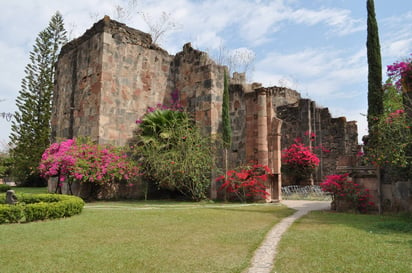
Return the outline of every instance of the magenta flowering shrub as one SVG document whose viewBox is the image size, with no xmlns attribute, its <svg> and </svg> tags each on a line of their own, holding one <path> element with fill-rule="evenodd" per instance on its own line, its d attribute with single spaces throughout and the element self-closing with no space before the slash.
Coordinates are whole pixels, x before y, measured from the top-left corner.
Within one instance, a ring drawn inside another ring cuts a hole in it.
<svg viewBox="0 0 412 273">
<path fill-rule="evenodd" d="M 411 111 L 411 102 L 409 96 L 402 94 L 403 92 L 412 91 L 412 56 L 402 61 L 398 61 L 392 64 L 387 66 L 387 74 L 389 78 L 387 82 L 384 86 L 384 112 L 381 116 L 374 117 L 375 122 L 372 129 L 374 133 L 374 142 L 370 147 L 366 146 L 364 159 L 375 166 L 393 169 L 396 174 L 405 177 L 402 179 L 408 179 L 412 173 L 412 164 L 410 157 L 412 150 L 412 141 L 411 120 L 407 113 Z"/>
<path fill-rule="evenodd" d="M 46 178 L 56 176 L 60 176 L 59 178 L 60 182 L 65 180 L 65 175 L 70 172 L 70 169 L 75 165 L 76 159 L 71 151 L 75 142 L 73 139 L 69 139 L 60 143 L 55 143 L 51 144 L 49 148 L 46 149 L 42 156 L 41 162 L 39 167 L 40 175 Z"/>
<path fill-rule="evenodd" d="M 395 85 L 399 91 L 403 88 L 401 87 L 406 88 L 407 82 L 411 83 L 412 81 L 412 59 L 410 58 L 404 61 L 399 61 L 387 66 L 387 74 L 390 79 L 395 82 Z"/>
<path fill-rule="evenodd" d="M 267 180 L 270 173 L 270 169 L 266 166 L 259 164 L 254 164 L 256 165 L 240 167 L 240 168 L 236 170 L 231 170 L 227 171 L 226 176 L 223 175 L 217 178 L 216 177 L 216 182 L 222 181 L 223 183 L 219 189 L 219 191 L 226 191 L 227 193 L 231 193 L 235 195 L 239 201 L 244 202 L 248 200 L 253 200 L 257 198 L 261 199 L 265 199 L 269 195 L 264 184 Z"/>
<path fill-rule="evenodd" d="M 295 143 L 290 146 L 282 152 L 281 160 L 282 164 L 282 172 L 286 173 L 286 174 L 295 178 L 297 183 L 302 180 L 309 178 L 316 168 L 319 165 L 320 161 L 316 154 L 312 152 L 311 148 L 302 143 L 299 139 L 295 139 Z"/>
<path fill-rule="evenodd" d="M 365 189 L 360 185 L 348 179 L 348 173 L 343 174 L 337 174 L 326 176 L 325 180 L 320 184 L 322 190 L 331 194 L 333 201 L 333 206 L 337 210 L 356 210 L 360 212 L 366 212 L 371 209 L 375 208 L 375 204 L 370 200 L 371 196 L 368 189 Z"/>
<path fill-rule="evenodd" d="M 103 146 L 95 144 L 78 144 L 74 139 L 69 139 L 58 143 L 54 143 L 43 153 L 39 168 L 40 173 L 44 178 L 54 177 L 58 177 L 60 182 L 66 181 L 70 183 L 74 181 L 101 184 L 115 182 L 126 181 L 136 177 L 140 174 L 139 169 L 132 160 L 131 161 L 123 151 L 119 148 L 108 145 Z"/>
</svg>

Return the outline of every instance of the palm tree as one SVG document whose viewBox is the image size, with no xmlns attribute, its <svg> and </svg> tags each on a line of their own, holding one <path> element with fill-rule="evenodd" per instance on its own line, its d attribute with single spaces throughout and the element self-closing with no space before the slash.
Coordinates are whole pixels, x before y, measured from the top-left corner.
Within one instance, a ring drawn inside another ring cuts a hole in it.
<svg viewBox="0 0 412 273">
<path fill-rule="evenodd" d="M 139 130 L 138 134 L 139 138 L 138 144 L 142 145 L 143 144 L 148 145 L 146 144 L 166 145 L 173 136 L 173 131 L 177 128 L 190 128 L 188 113 L 181 111 L 170 110 L 168 109 L 166 110 L 156 110 L 145 115 L 141 122 L 139 126 Z"/>
</svg>

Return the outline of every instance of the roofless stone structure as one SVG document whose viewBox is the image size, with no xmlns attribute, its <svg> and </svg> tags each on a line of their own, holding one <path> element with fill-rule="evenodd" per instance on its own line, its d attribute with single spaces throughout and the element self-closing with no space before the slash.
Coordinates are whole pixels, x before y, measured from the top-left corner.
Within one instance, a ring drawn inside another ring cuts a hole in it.
<svg viewBox="0 0 412 273">
<path fill-rule="evenodd" d="M 204 52 L 192 48 L 190 43 L 184 45 L 182 51 L 173 56 L 153 43 L 150 35 L 115 21 L 106 16 L 96 23 L 79 38 L 72 41 L 62 48 L 56 68 L 56 80 L 53 104 L 52 138 L 71 138 L 79 136 L 88 136 L 99 143 L 109 143 L 117 145 L 125 145 L 131 138 L 136 127 L 135 121 L 143 115 L 149 106 L 169 103 L 173 91 L 178 90 L 180 102 L 195 118 L 204 135 L 213 136 L 220 134 L 222 124 L 221 120 L 223 85 L 225 67 L 217 64 Z M 235 73 L 230 81 L 230 112 L 233 134 L 232 146 L 229 152 L 230 165 L 234 167 L 252 161 L 267 165 L 271 168 L 273 175 L 268 183 L 270 196 L 269 201 L 280 199 L 281 174 L 280 152 L 297 137 L 304 137 L 305 132 L 314 132 L 319 136 L 316 141 L 330 149 L 330 153 L 320 155 L 322 163 L 314 179 L 321 179 L 323 175 L 333 173 L 336 168 L 336 162 L 339 155 L 356 153 L 357 145 L 357 130 L 355 122 L 348 122 L 343 118 L 333 119 L 326 108 L 318 108 L 313 101 L 301 99 L 300 94 L 293 90 L 281 87 L 264 87 L 256 83 L 246 83 L 244 75 Z M 216 188 L 212 185 L 211 198 L 216 197 Z"/>
</svg>

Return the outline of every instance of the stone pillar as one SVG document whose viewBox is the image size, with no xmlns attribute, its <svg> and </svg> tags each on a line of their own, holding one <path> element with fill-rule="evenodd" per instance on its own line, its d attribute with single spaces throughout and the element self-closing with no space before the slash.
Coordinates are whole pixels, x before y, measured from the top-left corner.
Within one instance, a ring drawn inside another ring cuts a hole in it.
<svg viewBox="0 0 412 273">
<path fill-rule="evenodd" d="M 256 90 L 257 94 L 257 137 L 256 141 L 257 155 L 257 160 L 259 164 L 265 165 L 269 167 L 274 174 L 274 166 L 279 167 L 275 162 L 276 161 L 274 152 L 275 152 L 275 145 L 280 145 L 280 137 L 279 139 L 279 143 L 276 143 L 275 139 L 275 135 L 273 135 L 271 129 L 272 125 L 276 125 L 271 122 L 274 115 L 273 110 L 271 106 L 271 101 L 268 97 L 265 89 Z M 266 184 L 267 190 L 268 195 L 266 199 L 267 202 L 271 202 L 274 200 L 280 200 L 279 182 L 279 178 L 277 174 L 270 175 Z"/>
<path fill-rule="evenodd" d="M 256 141 L 257 155 L 257 160 L 259 164 L 265 165 L 269 165 L 268 154 L 268 130 L 267 109 L 266 94 L 265 90 L 258 90 L 257 97 L 257 137 Z"/>
<path fill-rule="evenodd" d="M 272 174 L 270 185 L 270 195 L 271 201 L 282 201 L 281 192 L 282 183 L 281 176 L 281 132 L 282 120 L 272 115 L 270 130 L 269 141 L 269 159 L 270 163 L 269 167 L 271 168 Z"/>
</svg>

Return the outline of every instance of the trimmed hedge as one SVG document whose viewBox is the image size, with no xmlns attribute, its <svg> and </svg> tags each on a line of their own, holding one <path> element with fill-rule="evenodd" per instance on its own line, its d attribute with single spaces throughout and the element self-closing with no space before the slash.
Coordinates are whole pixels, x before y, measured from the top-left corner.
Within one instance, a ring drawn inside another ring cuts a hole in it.
<svg viewBox="0 0 412 273">
<path fill-rule="evenodd" d="M 0 224 L 7 223 L 30 222 L 40 220 L 61 218 L 70 216 L 81 213 L 85 202 L 80 198 L 76 196 L 53 194 L 16 194 L 18 201 L 17 205 L 11 205 L 5 204 L 5 194 L 0 194 Z"/>
<path fill-rule="evenodd" d="M 6 191 L 11 190 L 11 186 L 6 184 L 0 184 L 0 192 L 8 192 Z"/>
</svg>

